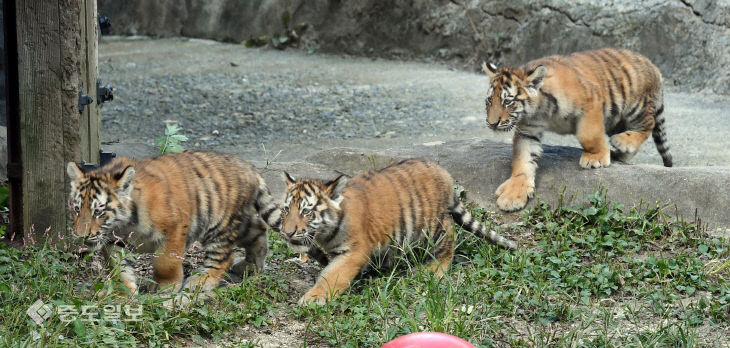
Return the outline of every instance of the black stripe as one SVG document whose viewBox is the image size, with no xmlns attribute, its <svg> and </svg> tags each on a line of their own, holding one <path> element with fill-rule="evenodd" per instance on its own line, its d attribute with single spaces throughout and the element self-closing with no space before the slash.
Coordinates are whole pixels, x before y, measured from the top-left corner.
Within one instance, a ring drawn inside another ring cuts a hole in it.
<svg viewBox="0 0 730 348">
<path fill-rule="evenodd" d="M 263 194 L 262 190 L 259 189 L 257 193 L 256 199 L 254 201 L 254 208 L 258 213 L 261 209 L 260 202 L 262 198 Z"/>
<path fill-rule="evenodd" d="M 614 69 L 610 69 L 609 71 L 614 82 L 619 88 L 622 99 L 622 104 L 626 104 L 626 92 L 623 85 L 622 81 L 614 74 Z M 615 67 L 619 67 L 623 68 L 621 61 L 619 58 L 613 55 L 613 51 L 609 50 L 600 51 L 611 59 Z"/>
<path fill-rule="evenodd" d="M 406 211 L 405 210 L 404 202 L 402 202 L 398 193 L 398 188 L 394 183 L 393 178 L 390 176 L 393 174 L 386 174 L 385 177 L 391 185 L 393 192 L 396 196 L 397 203 L 399 206 L 400 213 L 399 217 L 400 223 L 400 241 L 397 241 L 398 245 L 402 245 L 407 235 L 407 228 L 405 222 Z"/>
<path fill-rule="evenodd" d="M 328 265 L 329 261 L 329 260 L 326 254 L 319 248 L 315 246 L 313 246 L 307 251 L 307 255 L 308 255 L 316 261 L 323 267 Z"/>
<path fill-rule="evenodd" d="M 425 206 L 424 202 L 424 198 L 421 194 L 420 187 L 416 179 L 416 176 L 411 173 L 410 171 L 406 170 L 414 191 L 412 192 L 415 196 L 417 201 L 412 207 L 413 223 L 414 229 L 420 222 L 419 220 L 424 217 L 417 214 L 420 209 L 422 215 L 423 213 L 423 207 Z M 419 209 L 416 209 L 417 206 Z"/>
<path fill-rule="evenodd" d="M 222 270 L 221 269 L 223 268 L 218 266 L 219 265 L 214 265 L 204 264 L 204 267 L 208 269 Z"/>
<path fill-rule="evenodd" d="M 557 113 L 558 109 L 558 105 L 557 100 L 552 94 L 544 92 L 542 92 L 542 94 L 546 99 L 547 104 L 548 102 L 548 114 L 550 115 L 554 115 Z"/>
<path fill-rule="evenodd" d="M 604 115 L 606 114 L 605 105 L 608 105 L 611 108 L 607 111 L 609 111 L 610 115 L 613 115 L 613 109 L 616 104 L 614 96 L 614 92 L 611 81 L 607 81 L 608 90 L 609 98 L 609 103 L 607 104 L 604 101 Z M 610 76 L 613 76 L 613 74 L 609 71 Z"/>
<path fill-rule="evenodd" d="M 409 163 L 407 164 L 412 164 L 409 162 L 416 162 L 419 160 L 409 159 L 404 159 L 397 162 L 392 163 L 385 167 L 378 170 L 378 172 L 381 172 L 387 169 L 400 166 Z"/>
<path fill-rule="evenodd" d="M 627 112 L 624 116 L 626 119 L 628 121 L 634 117 L 631 117 L 635 114 L 641 103 L 640 101 L 633 106 L 631 110 Z"/>
<path fill-rule="evenodd" d="M 590 58 L 600 64 L 597 65 L 604 66 L 605 66 L 606 60 L 605 62 L 605 58 L 604 58 L 598 54 L 598 51 L 590 51 L 584 53 Z"/>
<path fill-rule="evenodd" d="M 200 170 L 205 170 L 206 168 L 204 163 L 198 162 L 202 167 L 202 169 L 196 165 L 192 165 L 198 179 L 197 185 L 199 194 L 198 197 L 198 214 L 199 219 L 198 224 L 204 229 L 210 221 L 211 219 L 212 195 L 206 183 L 205 174 Z M 202 199 L 203 197 L 207 205 L 206 210 L 204 213 L 201 205 Z M 200 193 L 204 194 L 201 198 Z M 201 223 L 204 219 L 205 224 Z"/>
<path fill-rule="evenodd" d="M 644 113 L 643 113 L 645 105 L 645 99 L 641 99 L 637 105 L 636 109 L 635 107 L 636 112 L 633 114 L 629 114 L 627 120 L 630 124 L 631 123 L 640 117 L 643 116 Z"/>
<path fill-rule="evenodd" d="M 268 224 L 269 218 L 272 213 L 278 209 L 276 206 L 273 206 L 272 208 L 262 213 L 260 213 L 260 215 L 264 221 Z"/>
<path fill-rule="evenodd" d="M 405 193 L 408 199 L 407 207 L 410 212 L 411 224 L 415 232 L 416 219 L 414 206 L 415 202 L 414 193 L 412 189 L 407 189 Z M 398 182 L 406 186 L 407 178 L 403 174 L 404 171 L 409 175 L 405 167 L 404 170 L 400 171 L 394 173 L 398 180 Z M 407 228 L 407 224 L 405 220 L 407 214 L 403 214 L 401 218 L 401 228 L 402 230 Z M 416 185 L 412 188 L 416 190 Z M 404 191 L 405 187 L 401 187 Z M 411 175 L 408 176 L 412 177 Z"/>
<path fill-rule="evenodd" d="M 308 183 L 304 185 L 303 184 L 302 188 L 306 193 L 308 197 L 316 197 L 314 190 L 311 186 L 312 185 Z"/>
<path fill-rule="evenodd" d="M 610 114 L 613 120 L 617 119 L 619 116 L 619 109 L 617 104 L 616 103 L 612 103 L 610 109 Z"/>
<path fill-rule="evenodd" d="M 219 263 L 224 261 L 230 256 L 223 253 L 206 253 L 205 257 L 205 261 L 213 261 Z"/>
<path fill-rule="evenodd" d="M 341 212 L 338 214 L 338 218 L 337 223 L 335 228 L 327 237 L 324 244 L 326 245 L 328 244 L 339 234 L 342 222 L 344 217 L 344 214 L 345 213 Z"/>
<path fill-rule="evenodd" d="M 130 219 L 130 223 L 128 223 L 132 226 L 136 226 L 139 222 L 138 215 L 138 209 L 136 204 L 133 200 L 130 209 L 131 214 Z"/>
<path fill-rule="evenodd" d="M 458 225 L 463 227 L 464 223 L 464 218 L 465 206 L 464 208 L 462 204 L 460 208 L 461 212 L 457 212 L 456 209 L 453 210 L 451 215 L 454 220 L 454 222 Z"/>
</svg>

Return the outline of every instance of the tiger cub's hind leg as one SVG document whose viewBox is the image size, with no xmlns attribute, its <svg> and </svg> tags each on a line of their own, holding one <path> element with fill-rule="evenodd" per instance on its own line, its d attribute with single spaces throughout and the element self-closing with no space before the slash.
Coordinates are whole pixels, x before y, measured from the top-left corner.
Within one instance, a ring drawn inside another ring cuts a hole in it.
<svg viewBox="0 0 730 348">
<path fill-rule="evenodd" d="M 631 160 L 638 151 L 640 147 L 649 136 L 651 131 L 626 131 L 610 137 L 610 143 L 613 147 L 611 153 L 611 157 L 616 160 L 623 162 L 627 162 Z"/>
<path fill-rule="evenodd" d="M 654 118 L 655 110 L 651 103 L 646 103 L 643 109 L 638 114 L 638 116 L 628 120 L 628 130 L 610 137 L 610 143 L 614 149 L 611 152 L 612 157 L 623 162 L 628 162 L 638 151 L 640 147 L 650 136 L 655 125 L 655 120 Z M 632 114 L 627 117 L 632 118 Z"/>
<path fill-rule="evenodd" d="M 190 276 L 185 282 L 183 289 L 206 292 L 216 288 L 227 271 L 233 262 L 234 258 L 233 246 L 236 238 L 236 234 L 230 226 L 223 231 L 212 231 L 208 233 L 217 233 L 218 237 L 209 242 L 206 242 L 205 249 L 205 253 L 203 265 Z"/>
<path fill-rule="evenodd" d="M 446 217 L 441 219 L 440 223 L 438 225 L 438 229 L 434 235 L 435 239 L 435 247 L 433 251 L 433 255 L 434 259 L 427 267 L 430 271 L 434 272 L 435 276 L 440 277 L 447 271 L 451 264 L 453 257 L 455 246 L 454 231 L 450 217 Z"/>
<path fill-rule="evenodd" d="M 268 239 L 267 230 L 268 226 L 260 219 L 255 219 L 254 223 L 252 223 L 248 230 L 241 232 L 241 237 L 239 237 L 238 246 L 244 248 L 245 252 L 245 259 L 234 264 L 229 271 L 231 278 L 236 280 L 240 279 L 255 272 L 262 272 L 268 248 Z"/>
</svg>

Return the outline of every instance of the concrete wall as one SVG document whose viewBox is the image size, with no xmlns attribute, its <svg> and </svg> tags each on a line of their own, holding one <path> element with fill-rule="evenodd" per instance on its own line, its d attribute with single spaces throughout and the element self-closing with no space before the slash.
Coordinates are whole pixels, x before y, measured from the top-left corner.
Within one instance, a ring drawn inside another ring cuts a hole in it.
<svg viewBox="0 0 730 348">
<path fill-rule="evenodd" d="M 158 1 L 138 0 L 121 1 L 99 0 L 100 12 L 112 19 L 112 34 L 166 36 L 178 35 L 235 42 L 242 42 L 250 38 L 283 31 L 282 14 L 290 13 L 292 25 L 306 23 L 308 27 L 301 40 L 302 46 L 308 50 L 397 58 L 422 58 L 446 61 L 466 69 L 476 70 L 483 59 L 502 64 L 516 65 L 541 56 L 609 46 L 628 48 L 646 55 L 660 67 L 668 84 L 725 94 L 730 91 L 730 46 L 730 0 L 649 0 L 640 2 L 604 0 L 490 1 L 446 0 L 365 0 L 353 1 L 331 0 L 213 0 L 162 0 Z"/>
</svg>

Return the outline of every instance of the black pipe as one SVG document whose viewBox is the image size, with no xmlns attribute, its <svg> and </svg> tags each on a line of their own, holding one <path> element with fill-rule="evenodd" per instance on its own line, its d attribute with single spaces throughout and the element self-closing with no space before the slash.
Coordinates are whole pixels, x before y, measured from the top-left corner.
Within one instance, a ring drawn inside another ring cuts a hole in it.
<svg viewBox="0 0 730 348">
<path fill-rule="evenodd" d="M 6 95 L 6 111 L 8 162 L 7 170 L 9 182 L 9 189 L 10 225 L 6 232 L 5 242 L 9 242 L 14 234 L 12 245 L 20 245 L 23 235 L 23 204 L 22 183 L 23 175 L 21 154 L 19 88 L 18 59 L 16 5 L 16 0 L 3 0 L 3 31 L 5 47 L 4 54 L 4 61 L 6 85 L 5 91 Z"/>
</svg>

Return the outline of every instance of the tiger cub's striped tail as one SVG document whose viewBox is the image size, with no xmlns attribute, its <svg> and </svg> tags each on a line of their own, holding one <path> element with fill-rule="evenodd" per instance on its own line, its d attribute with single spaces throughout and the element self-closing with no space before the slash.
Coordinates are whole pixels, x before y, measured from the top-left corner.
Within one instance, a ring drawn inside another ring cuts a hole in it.
<svg viewBox="0 0 730 348">
<path fill-rule="evenodd" d="M 663 113 L 664 108 L 662 104 L 656 112 L 655 117 L 655 125 L 652 132 L 652 136 L 657 149 L 659 153 L 662 158 L 664 166 L 668 167 L 672 167 L 672 157 L 669 151 L 670 148 L 668 144 L 665 129 L 665 119 Z"/>
<path fill-rule="evenodd" d="M 266 223 L 270 227 L 279 233 L 281 227 L 282 219 L 280 206 L 273 199 L 267 186 L 261 177 L 258 178 L 260 183 L 254 206 L 259 215 Z"/>
<path fill-rule="evenodd" d="M 450 209 L 451 214 L 455 222 L 464 228 L 480 237 L 485 238 L 492 243 L 511 250 L 515 250 L 517 247 L 517 243 L 499 234 L 492 230 L 487 230 L 486 226 L 475 220 L 459 199 L 458 195 L 454 195 L 454 201 Z"/>
</svg>

